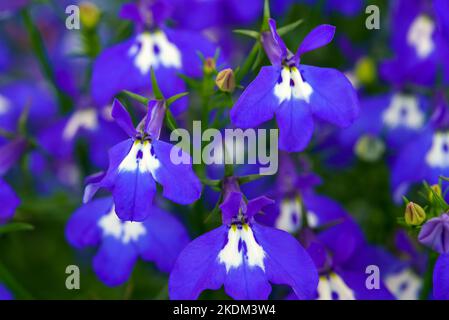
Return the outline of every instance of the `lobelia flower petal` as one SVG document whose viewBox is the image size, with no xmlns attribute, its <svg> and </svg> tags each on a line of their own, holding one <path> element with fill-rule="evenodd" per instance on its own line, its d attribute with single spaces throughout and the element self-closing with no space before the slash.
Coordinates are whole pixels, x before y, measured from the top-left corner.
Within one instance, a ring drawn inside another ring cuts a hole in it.
<svg viewBox="0 0 449 320">
<path fill-rule="evenodd" d="M 165 109 L 165 102 L 161 101 L 151 100 L 148 104 L 148 110 L 147 114 L 145 118 L 145 126 L 144 131 L 153 139 L 158 141 L 160 134 L 166 110 Z"/>
<path fill-rule="evenodd" d="M 14 298 L 10 291 L 4 286 L 5 285 L 0 284 L 0 300 L 13 300 Z"/>
<path fill-rule="evenodd" d="M 440 255 L 435 265 L 433 273 L 433 298 L 439 300 L 449 300 L 449 254 Z"/>
<path fill-rule="evenodd" d="M 200 197 L 202 189 L 202 185 L 192 169 L 192 160 L 188 154 L 178 147 L 162 141 L 154 140 L 152 144 L 155 156 L 159 160 L 160 166 L 153 171 L 153 177 L 163 188 L 163 196 L 179 204 L 189 204 L 194 202 Z M 188 156 L 190 160 L 188 164 L 182 163 L 176 164 L 172 161 L 171 156 L 172 151 L 175 154 L 182 154 L 182 158 L 186 159 Z"/>
<path fill-rule="evenodd" d="M 14 191 L 4 180 L 0 178 L 0 201 L 2 204 L 2 209 L 0 212 L 0 224 L 5 222 L 12 218 L 16 210 L 20 203 L 20 200 Z"/>
<path fill-rule="evenodd" d="M 174 265 L 178 256 L 190 241 L 187 231 L 177 218 L 161 209 L 153 207 L 151 214 L 143 223 L 148 232 L 146 233 L 135 242 L 142 259 L 149 261 L 153 261 L 160 270 L 164 272 L 170 272 Z"/>
<path fill-rule="evenodd" d="M 269 19 L 269 24 L 270 30 L 262 33 L 262 42 L 265 51 L 272 65 L 279 67 L 282 63 L 285 58 L 287 58 L 289 52 L 285 44 L 282 39 L 278 34 L 276 28 L 276 23 L 273 19 Z"/>
<path fill-rule="evenodd" d="M 131 137 L 135 137 L 136 131 L 131 118 L 128 112 L 120 102 L 119 100 L 115 99 L 112 105 L 112 110 L 111 114 L 114 119 L 119 126 Z"/>
<path fill-rule="evenodd" d="M 310 97 L 309 105 L 314 116 L 338 126 L 342 127 L 346 127 L 353 123 L 359 112 L 359 105 L 357 95 L 352 85 L 345 75 L 337 70 L 329 68 L 322 68 L 304 65 L 300 65 L 301 74 L 304 80 L 312 87 L 313 91 Z"/>
<path fill-rule="evenodd" d="M 13 165 L 15 165 L 27 146 L 27 143 L 25 139 L 19 137 L 5 144 L 0 147 L 0 176 L 4 175 Z"/>
<path fill-rule="evenodd" d="M 197 299 L 202 291 L 209 289 L 216 290 L 220 288 L 224 282 L 226 270 L 224 265 L 220 265 L 217 259 L 218 255 L 226 240 L 227 227 L 223 225 L 195 239 L 182 251 L 177 259 L 169 278 L 168 288 L 170 300 L 190 300 Z"/>
<path fill-rule="evenodd" d="M 129 277 L 138 258 L 137 248 L 131 242 L 126 244 L 112 236 L 106 236 L 103 240 L 99 250 L 93 260 L 93 267 L 96 274 L 105 284 L 112 287 L 124 283 Z"/>
<path fill-rule="evenodd" d="M 252 218 L 258 213 L 265 207 L 274 203 L 274 200 L 271 199 L 265 196 L 261 196 L 256 198 L 255 198 L 248 201 L 247 206 L 246 216 L 250 219 Z"/>
<path fill-rule="evenodd" d="M 305 149 L 312 136 L 314 126 L 313 117 L 307 104 L 307 103 L 301 100 L 290 99 L 283 102 L 280 108 L 276 112 L 276 119 L 279 129 L 279 149 L 291 152 L 298 152 Z"/>
<path fill-rule="evenodd" d="M 248 128 L 255 127 L 260 124 L 273 118 L 275 112 L 279 107 L 279 99 L 274 94 L 274 88 L 281 75 L 281 69 L 274 67 L 262 67 L 258 75 L 249 85 L 236 102 L 230 113 L 232 123 L 236 126 L 242 128 Z"/>
<path fill-rule="evenodd" d="M 113 205 L 112 197 L 107 197 L 105 198 L 100 198 L 83 205 L 74 212 L 67 224 L 65 231 L 66 238 L 69 243 L 76 248 L 83 248 L 87 246 L 94 246 L 100 243 L 102 232 L 98 226 L 98 221 L 100 217 L 108 213 L 111 209 Z"/>
<path fill-rule="evenodd" d="M 260 245 L 264 250 L 266 254 L 265 262 L 265 273 L 267 278 L 271 283 L 287 285 L 291 287 L 299 299 L 310 299 L 314 297 L 318 282 L 318 274 L 314 263 L 306 251 L 293 236 L 284 231 L 263 226 L 255 223 L 252 227 L 255 237 Z"/>
<path fill-rule="evenodd" d="M 301 55 L 305 53 L 316 49 L 326 45 L 331 42 L 335 34 L 336 27 L 331 25 L 324 24 L 318 26 L 308 33 L 300 45 L 297 51 L 296 55 L 298 60 Z"/>
<path fill-rule="evenodd" d="M 244 204 L 242 201 L 243 200 L 243 196 L 241 192 L 235 192 L 235 191 L 229 193 L 219 207 L 222 213 L 222 218 L 223 224 L 227 224 L 231 223 L 233 218 L 237 216 L 240 210 Z"/>
</svg>

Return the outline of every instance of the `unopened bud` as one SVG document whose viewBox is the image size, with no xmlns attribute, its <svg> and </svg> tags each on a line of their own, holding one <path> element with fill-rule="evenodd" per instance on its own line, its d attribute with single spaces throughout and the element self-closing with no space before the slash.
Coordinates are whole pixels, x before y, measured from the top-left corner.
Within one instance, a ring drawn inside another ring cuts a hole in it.
<svg viewBox="0 0 449 320">
<path fill-rule="evenodd" d="M 442 191 L 439 185 L 437 184 L 435 184 L 430 187 L 430 188 L 428 197 L 430 202 L 433 202 L 435 197 L 435 194 L 441 197 L 442 195 Z"/>
<path fill-rule="evenodd" d="M 87 28 L 92 29 L 96 27 L 100 18 L 100 11 L 96 5 L 94 3 L 90 2 L 84 2 L 80 4 L 80 20 L 83 26 Z"/>
<path fill-rule="evenodd" d="M 367 57 L 363 57 L 357 61 L 355 68 L 355 73 L 356 77 L 360 83 L 367 85 L 373 83 L 376 79 L 377 76 L 376 71 L 376 66 L 374 62 L 371 58 Z"/>
<path fill-rule="evenodd" d="M 210 74 L 215 71 L 216 65 L 216 64 L 214 59 L 209 57 L 204 60 L 204 71 L 206 74 Z"/>
<path fill-rule="evenodd" d="M 404 216 L 406 224 L 408 225 L 412 225 L 414 226 L 422 224 L 425 220 L 426 218 L 426 214 L 423 208 L 417 204 L 412 202 L 409 202 L 406 207 Z"/>
<path fill-rule="evenodd" d="M 216 78 L 216 84 L 218 88 L 222 91 L 227 92 L 232 92 L 234 91 L 236 86 L 235 82 L 235 78 L 233 70 L 229 68 L 228 68 L 219 72 Z"/>
</svg>

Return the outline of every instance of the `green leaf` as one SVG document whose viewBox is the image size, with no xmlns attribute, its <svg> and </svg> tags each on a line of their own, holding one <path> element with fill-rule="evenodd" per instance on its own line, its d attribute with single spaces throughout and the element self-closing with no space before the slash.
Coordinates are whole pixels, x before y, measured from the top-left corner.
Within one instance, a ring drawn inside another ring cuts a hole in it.
<svg viewBox="0 0 449 320">
<path fill-rule="evenodd" d="M 152 90 L 156 100 L 165 100 L 163 95 L 157 82 L 157 81 L 154 70 L 155 69 L 151 68 L 151 76 Z"/>
<path fill-rule="evenodd" d="M 243 35 L 248 36 L 257 40 L 259 39 L 260 35 L 260 33 L 256 31 L 252 30 L 242 29 L 237 29 L 233 30 L 234 33 Z"/>
<path fill-rule="evenodd" d="M 125 90 L 122 91 L 122 92 L 129 97 L 147 106 L 150 99 L 147 98 L 129 91 Z"/>
<path fill-rule="evenodd" d="M 3 225 L 0 226 L 0 234 L 4 234 L 12 232 L 21 231 L 25 231 L 32 230 L 35 228 L 31 225 L 26 223 L 14 222 L 12 223 L 10 223 Z"/>
<path fill-rule="evenodd" d="M 166 100 L 167 106 L 168 107 L 174 102 L 183 97 L 189 94 L 189 92 L 184 92 L 182 93 L 177 94 L 173 96 L 172 96 Z"/>
<path fill-rule="evenodd" d="M 278 31 L 279 36 L 282 36 L 292 31 L 297 28 L 297 27 L 303 23 L 303 18 L 292 23 L 282 27 L 276 30 Z"/>
<path fill-rule="evenodd" d="M 173 115 L 169 109 L 166 110 L 165 122 L 168 128 L 176 133 L 178 132 L 178 126 L 175 119 Z"/>
</svg>

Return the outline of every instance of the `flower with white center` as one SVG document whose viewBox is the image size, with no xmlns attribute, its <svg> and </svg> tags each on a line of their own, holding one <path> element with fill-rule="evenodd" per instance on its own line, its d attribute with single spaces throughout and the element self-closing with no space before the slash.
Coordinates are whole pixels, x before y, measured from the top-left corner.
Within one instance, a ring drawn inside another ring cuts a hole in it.
<svg viewBox="0 0 449 320">
<path fill-rule="evenodd" d="M 317 290 L 318 294 L 317 300 L 355 300 L 354 292 L 347 285 L 340 276 L 335 273 L 330 274 L 325 276 L 321 276 L 319 282 Z"/>
<path fill-rule="evenodd" d="M 232 268 L 238 268 L 243 263 L 247 264 L 250 267 L 258 266 L 263 270 L 265 270 L 264 262 L 265 253 L 262 247 L 257 242 L 254 237 L 253 231 L 251 229 L 247 224 L 237 226 L 234 223 L 228 231 L 228 240 L 226 244 L 219 254 L 218 257 L 220 263 L 225 264 L 227 273 Z"/>
<path fill-rule="evenodd" d="M 407 36 L 407 43 L 414 48 L 418 57 L 422 59 L 426 58 L 434 51 L 435 47 L 433 38 L 433 34 L 435 30 L 435 23 L 428 17 L 424 15 L 418 15 L 412 23 L 408 31 Z"/>
<path fill-rule="evenodd" d="M 390 103 L 387 109 L 383 112 L 382 117 L 384 124 L 390 128 L 396 128 L 402 126 L 415 130 L 420 129 L 423 125 L 425 120 L 425 116 L 423 112 L 419 106 L 417 96 L 399 94 L 395 94 L 392 98 Z"/>
<path fill-rule="evenodd" d="M 153 33 L 145 32 L 137 36 L 134 44 L 130 48 L 128 52 L 129 56 L 133 57 L 135 66 L 139 69 L 142 74 L 147 74 L 152 66 L 155 70 L 160 67 L 181 69 L 182 65 L 181 54 L 177 47 L 167 39 L 166 35 L 161 30 Z"/>
<path fill-rule="evenodd" d="M 432 141 L 432 145 L 430 149 L 427 153 L 425 159 L 426 163 L 433 168 L 439 168 L 444 169 L 449 167 L 449 132 L 436 132 L 433 136 Z"/>
<path fill-rule="evenodd" d="M 160 167 L 160 163 L 154 154 L 154 151 L 151 150 L 151 143 L 147 140 L 142 141 L 140 140 L 136 140 L 133 145 L 127 156 L 123 159 L 118 168 L 119 172 L 124 171 L 133 172 L 137 170 L 141 173 L 147 173 L 145 172 L 155 173 L 156 169 Z"/>
<path fill-rule="evenodd" d="M 419 295 L 422 284 L 422 280 L 409 268 L 406 268 L 398 272 L 387 275 L 385 280 L 385 284 L 390 291 L 397 299 L 402 300 L 415 300 L 419 298 Z"/>
<path fill-rule="evenodd" d="M 90 108 L 92 109 L 85 109 L 76 111 L 69 119 L 67 123 L 64 128 L 62 135 L 64 140 L 70 140 L 74 138 L 79 131 L 79 130 L 84 129 L 88 130 L 93 131 L 97 129 L 99 124 L 98 121 L 98 115 L 96 109 Z"/>
<path fill-rule="evenodd" d="M 147 231 L 146 230 L 144 224 L 139 222 L 123 221 L 118 218 L 115 212 L 114 208 L 107 214 L 98 221 L 98 225 L 101 229 L 103 233 L 103 236 L 112 236 L 119 240 L 124 244 L 127 244 L 131 241 L 138 241 L 139 237 L 145 235 Z"/>
</svg>

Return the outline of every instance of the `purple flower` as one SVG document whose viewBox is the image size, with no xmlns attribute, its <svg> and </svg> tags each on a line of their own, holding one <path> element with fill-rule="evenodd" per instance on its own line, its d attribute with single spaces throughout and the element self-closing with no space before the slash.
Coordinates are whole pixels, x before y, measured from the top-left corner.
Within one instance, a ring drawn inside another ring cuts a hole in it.
<svg viewBox="0 0 449 320">
<path fill-rule="evenodd" d="M 154 69 L 162 91 L 170 96 L 186 90 L 185 82 L 177 75 L 183 73 L 193 77 L 200 75 L 202 64 L 197 52 L 201 52 L 205 57 L 213 57 L 215 52 L 215 46 L 200 33 L 186 30 L 174 30 L 164 27 L 157 17 L 165 13 L 165 6 L 154 6 L 127 4 L 122 15 L 126 18 L 130 18 L 136 22 L 139 32 L 130 39 L 105 50 L 99 55 L 94 64 L 91 86 L 91 91 L 94 99 L 99 106 L 109 103 L 112 97 L 122 90 L 129 90 L 142 93 L 148 86 L 151 68 Z M 185 110 L 187 103 L 186 99 L 181 99 L 173 104 L 173 113 L 178 114 Z M 148 23 L 152 23 L 152 28 L 156 27 L 156 30 L 148 31 Z M 153 21 L 150 17 L 156 17 Z"/>
<path fill-rule="evenodd" d="M 381 66 L 380 71 L 381 75 L 387 80 L 392 83 L 401 84 L 408 82 L 429 86 L 435 83 L 438 73 L 438 69 L 442 63 L 447 63 L 447 38 L 444 37 L 444 29 L 449 30 L 447 23 L 449 18 L 445 12 L 447 12 L 447 1 L 441 0 L 436 1 L 420 0 L 400 0 L 392 2 L 391 12 L 392 33 L 392 47 L 395 54 L 394 58 L 384 62 Z"/>
<path fill-rule="evenodd" d="M 71 245 L 79 249 L 91 246 L 99 246 L 99 250 L 93 260 L 93 268 L 98 277 L 106 284 L 110 286 L 120 285 L 128 279 L 136 262 L 139 257 L 146 261 L 153 261 L 162 272 L 170 272 L 179 253 L 189 241 L 188 235 L 182 224 L 171 215 L 156 207 L 152 207 L 152 214 L 142 222 L 121 221 L 115 213 L 112 198 L 108 197 L 96 199 L 76 210 L 66 226 L 66 238 Z"/>
<path fill-rule="evenodd" d="M 443 254 L 439 256 L 439 257 L 435 265 L 433 275 L 433 298 L 439 300 L 449 300 L 449 254 Z"/>
<path fill-rule="evenodd" d="M 0 212 L 0 224 L 5 222 L 12 218 L 14 214 L 16 209 L 20 205 L 20 200 L 11 187 L 2 179 L 0 179 L 0 201 L 2 204 L 2 209 Z"/>
<path fill-rule="evenodd" d="M 399 152 L 392 166 L 391 182 L 395 200 L 399 201 L 409 188 L 410 184 L 420 182 L 424 180 L 431 184 L 438 183 L 439 176 L 449 176 L 449 135 L 448 131 L 449 125 L 449 111 L 448 106 L 441 94 L 436 97 L 437 103 L 436 108 L 430 120 L 424 128 L 419 132 L 415 139 L 408 142 Z"/>
<path fill-rule="evenodd" d="M 270 20 L 271 33 L 266 32 L 263 36 L 264 48 L 273 66 L 262 68 L 255 80 L 250 84 L 240 97 L 231 111 L 231 119 L 234 125 L 244 128 L 254 127 L 276 116 L 280 134 L 279 148 L 288 151 L 301 151 L 306 147 L 312 136 L 315 117 L 329 122 L 336 125 L 345 127 L 352 123 L 358 112 L 358 103 L 356 93 L 348 79 L 341 73 L 335 69 L 321 68 L 300 64 L 300 55 L 325 45 L 331 41 L 334 35 L 335 27 L 328 25 L 321 25 L 314 29 L 305 37 L 296 54 L 289 51 L 276 31 L 276 26 L 274 20 Z"/>
<path fill-rule="evenodd" d="M 12 294 L 10 292 L 4 285 L 0 283 L 0 300 L 12 300 L 14 299 Z"/>
<path fill-rule="evenodd" d="M 445 213 L 439 217 L 430 219 L 423 225 L 418 237 L 418 240 L 423 244 L 431 248 L 441 254 L 445 254 L 449 253 L 449 215 Z"/>
<path fill-rule="evenodd" d="M 175 202 L 182 204 L 189 204 L 197 200 L 201 193 L 201 183 L 192 170 L 191 161 L 187 164 L 183 163 L 175 164 L 171 158 L 171 152 L 182 156 L 183 160 L 191 157 L 184 153 L 180 148 L 159 140 L 159 136 L 166 109 L 165 101 L 150 101 L 147 115 L 136 130 L 133 125 L 129 114 L 119 101 L 115 99 L 112 109 L 112 116 L 120 127 L 131 137 L 111 148 L 109 152 L 109 168 L 105 174 L 97 175 L 90 179 L 85 192 L 85 202 L 90 200 L 99 188 L 106 188 L 111 191 L 114 199 L 115 209 L 121 220 L 144 221 L 152 211 L 152 204 L 156 191 L 156 181 L 163 186 L 163 196 Z"/>
<path fill-rule="evenodd" d="M 171 299 L 196 299 L 202 291 L 207 289 L 218 290 L 223 284 L 226 294 L 235 299 L 267 299 L 271 291 L 270 283 L 289 285 L 300 299 L 310 299 L 313 295 L 318 281 L 317 272 L 310 257 L 297 241 L 290 235 L 283 231 L 263 226 L 254 221 L 254 216 L 264 207 L 273 202 L 265 197 L 259 197 L 246 202 L 234 178 L 226 178 L 224 190 L 224 200 L 221 205 L 223 225 L 199 237 L 190 243 L 182 252 L 178 258 L 169 279 L 169 294 Z"/>
</svg>

